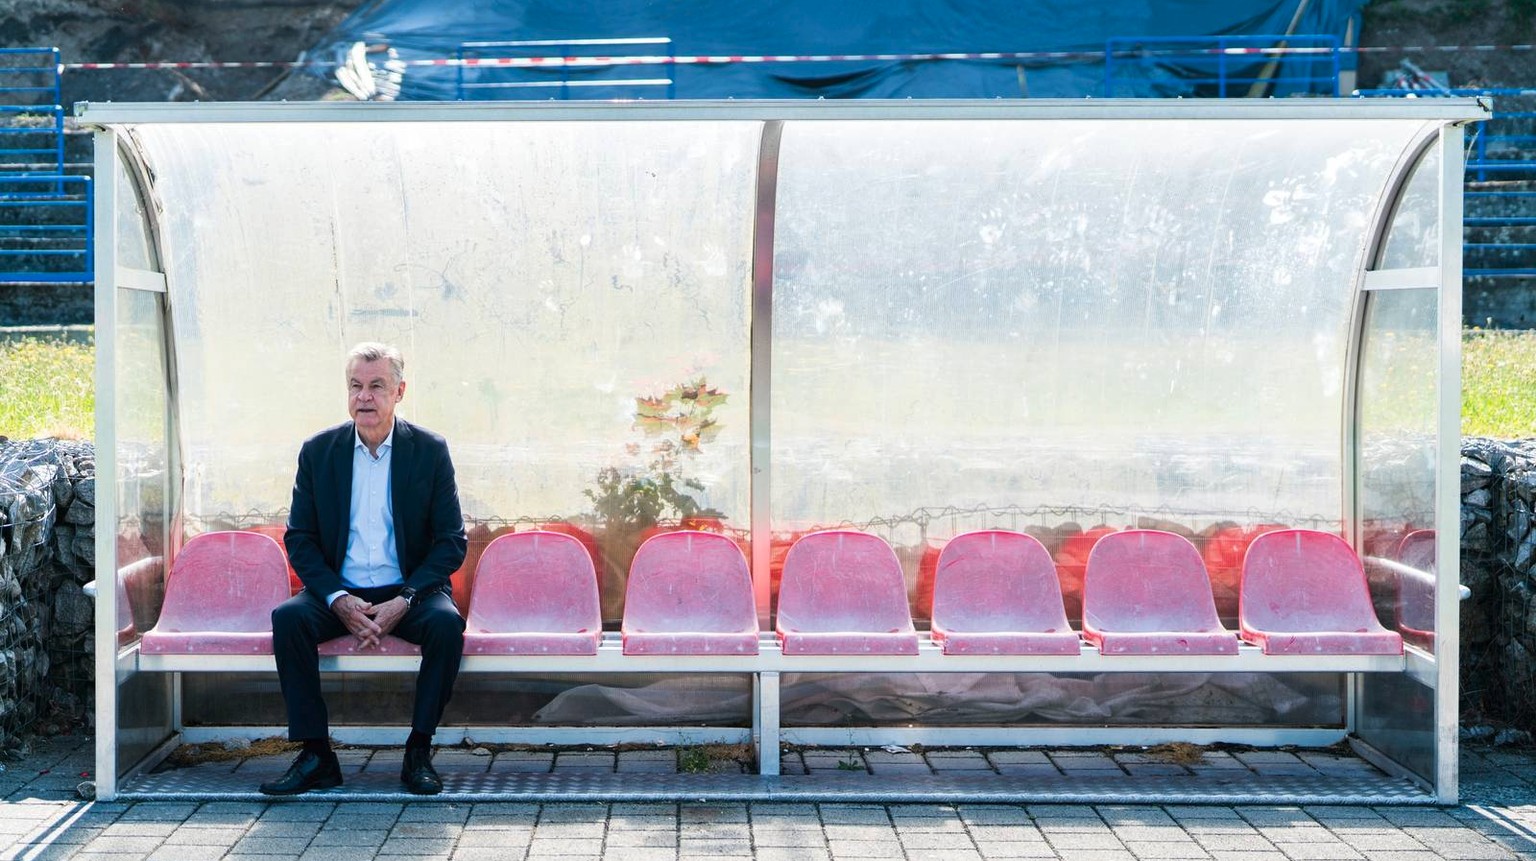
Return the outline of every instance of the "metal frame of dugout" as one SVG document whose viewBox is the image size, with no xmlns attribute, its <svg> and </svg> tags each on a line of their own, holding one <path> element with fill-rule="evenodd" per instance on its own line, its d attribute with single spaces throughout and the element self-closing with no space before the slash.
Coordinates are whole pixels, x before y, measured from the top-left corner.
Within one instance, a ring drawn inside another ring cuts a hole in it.
<svg viewBox="0 0 1536 861">
<path fill-rule="evenodd" d="M 1081 130 L 1086 123 L 1132 140 L 1150 127 L 1216 129 L 1224 123 L 1261 123 L 1282 140 L 1288 130 L 1396 124 L 1383 181 L 1342 220 L 1354 219 L 1353 265 L 1337 276 L 1344 356 L 1329 396 L 1337 399 L 1338 527 L 1369 563 L 1365 436 L 1401 424 L 1392 411 L 1370 412 L 1372 312 L 1391 297 L 1420 297 L 1430 326 L 1427 342 L 1388 336 L 1393 348 L 1414 354 L 1418 395 L 1430 397 L 1426 421 L 1400 432 L 1423 448 L 1432 504 L 1418 528 L 1436 530 L 1431 637 L 1409 645 L 1403 658 L 1266 656 L 1246 645 L 1239 656 L 1118 658 L 1085 651 L 1070 658 L 956 658 L 925 648 L 917 657 L 785 657 L 765 633 L 760 655 L 749 658 L 625 657 L 609 636 L 593 658 L 466 658 L 465 672 L 742 673 L 753 679 L 752 727 L 700 730 L 674 727 L 444 727 L 441 742 L 463 737 L 508 742 L 757 741 L 762 773 L 744 797 L 794 797 L 777 778 L 778 739 L 804 743 L 1053 744 L 1146 744 L 1175 741 L 1318 745 L 1346 739 L 1363 758 L 1420 786 L 1421 798 L 1451 804 L 1457 799 L 1458 590 L 1461 193 L 1464 124 L 1487 117 L 1488 105 L 1473 99 L 1365 101 L 1320 99 L 1287 101 L 774 102 L 579 104 L 81 104 L 77 121 L 96 130 L 95 235 L 113 244 L 96 255 L 97 524 L 95 559 L 98 583 L 115 582 L 128 554 L 112 526 L 127 516 L 160 536 L 158 563 L 162 579 L 198 502 L 188 489 L 187 441 L 202 432 L 187 393 L 184 339 L 217 308 L 203 284 L 196 316 L 177 316 L 190 250 L 173 244 L 165 228 L 178 206 L 218 207 L 217 194 L 161 199 L 163 178 L 177 160 L 196 158 L 196 140 L 146 145 L 144 139 L 188 123 L 240 138 L 246 130 L 369 129 L 385 131 L 420 123 L 490 125 L 606 123 L 605 130 L 650 124 L 750 123 L 758 142 L 750 175 L 748 298 L 750 399 L 742 459 L 751 541 L 749 558 L 761 625 L 770 632 L 770 537 L 772 529 L 775 240 L 786 203 L 779 186 L 797 165 L 781 162 L 784 145 L 801 129 L 858 128 L 867 123 L 908 123 L 903 128 L 937 130 L 952 122 Z M 778 675 L 787 672 L 1286 672 L 1300 670 L 1344 673 L 1344 723 L 1327 727 L 1031 726 L 828 729 L 779 727 Z M 183 722 L 181 674 L 271 669 L 271 657 L 140 656 L 136 643 L 121 640 L 121 591 L 103 587 L 95 597 L 97 796 L 107 800 L 126 792 L 179 743 L 275 732 L 276 727 L 188 726 Z M 326 658 L 326 672 L 398 672 L 414 667 L 412 658 Z M 385 743 L 397 733 L 387 727 L 336 727 L 342 741 Z M 124 477 L 147 456 L 158 464 L 155 488 Z M 998 792 L 995 786 L 973 796 L 993 800 L 1039 796 L 1042 790 Z M 1411 248 L 1393 250 L 1396 226 L 1412 215 Z M 313 354 L 329 357 L 348 334 L 330 330 Z M 1252 797 L 1242 788 L 1188 795 L 1198 801 Z M 677 797 L 696 797 L 705 783 L 675 786 Z M 247 186 L 272 181 L 271 174 L 232 177 Z M 797 782 L 799 796 L 817 795 L 815 778 Z M 388 208 L 400 202 L 386 192 L 369 199 Z M 1304 797 L 1351 798 L 1313 788 Z M 880 791 L 895 801 L 904 796 L 895 784 Z M 1073 797 L 1057 785 L 1045 797 Z M 540 791 L 520 784 L 520 798 Z"/>
</svg>

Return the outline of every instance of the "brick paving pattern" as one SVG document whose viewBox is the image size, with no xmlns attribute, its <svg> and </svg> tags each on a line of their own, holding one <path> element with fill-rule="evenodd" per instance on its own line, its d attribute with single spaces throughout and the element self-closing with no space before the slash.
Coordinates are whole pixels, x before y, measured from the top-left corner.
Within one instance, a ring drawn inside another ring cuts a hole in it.
<svg viewBox="0 0 1536 861">
<path fill-rule="evenodd" d="M 552 803 L 185 802 L 89 803 L 72 800 L 75 787 L 93 768 L 89 738 L 43 739 L 26 759 L 0 772 L 0 861 L 358 861 L 362 859 L 480 861 L 556 859 L 827 861 L 1013 859 L 1296 861 L 1312 859 L 1377 859 L 1381 861 L 1536 859 L 1536 751 L 1463 748 L 1462 804 L 1454 808 L 1411 807 L 1265 806 L 744 803 L 690 804 Z M 946 773 L 1067 774 L 1110 770 L 1153 775 L 1174 773 L 1156 757 L 1083 751 L 934 751 L 924 754 L 853 749 L 803 751 L 785 760 L 801 771 L 857 771 L 882 775 Z M 614 770 L 639 774 L 671 772 L 671 751 L 508 752 L 478 759 L 488 771 Z M 1192 769 L 1347 769 L 1360 767 L 1346 757 L 1280 752 L 1222 754 Z M 344 768 L 398 767 L 398 751 L 343 750 Z M 230 771 L 271 771 L 274 762 L 229 763 Z M 444 750 L 438 758 L 471 757 L 467 751 Z"/>
</svg>

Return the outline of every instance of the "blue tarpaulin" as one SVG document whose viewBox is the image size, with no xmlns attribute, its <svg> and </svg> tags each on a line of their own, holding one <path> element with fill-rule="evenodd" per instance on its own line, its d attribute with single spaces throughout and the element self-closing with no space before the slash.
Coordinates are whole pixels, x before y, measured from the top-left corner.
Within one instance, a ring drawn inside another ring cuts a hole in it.
<svg viewBox="0 0 1536 861">
<path fill-rule="evenodd" d="M 1089 3 L 1072 0 L 888 0 L 836 3 L 819 0 L 779 0 L 773 3 L 633 0 L 371 0 L 340 24 L 308 56 L 329 72 L 361 43 L 375 72 L 392 67 L 399 99 L 510 98 L 957 98 L 1077 97 L 1105 95 L 1105 45 L 1116 38 L 1302 34 L 1343 38 L 1366 0 L 1129 0 Z M 431 67 L 414 62 L 438 58 L 642 55 L 658 57 L 966 53 L 972 52 L 1045 53 L 1072 52 L 1068 57 L 1031 56 L 996 59 L 906 59 L 698 64 L 664 62 L 591 68 Z M 1116 96 L 1212 95 L 1197 81 L 1214 77 L 1212 56 L 1177 56 L 1166 50 L 1115 65 Z M 1317 90 L 1301 82 L 1325 74 L 1333 57 L 1306 55 L 1273 65 L 1263 56 L 1243 57 L 1243 75 L 1270 79 L 1268 96 Z M 639 38 L 666 37 L 670 43 L 622 46 L 571 44 L 579 40 Z M 547 44 L 465 48 L 466 42 L 546 42 Z"/>
</svg>

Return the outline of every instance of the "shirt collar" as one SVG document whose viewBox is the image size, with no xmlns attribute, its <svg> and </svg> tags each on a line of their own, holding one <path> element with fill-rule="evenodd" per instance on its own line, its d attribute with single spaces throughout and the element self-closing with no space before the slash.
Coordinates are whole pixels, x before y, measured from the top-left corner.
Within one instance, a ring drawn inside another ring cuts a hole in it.
<svg viewBox="0 0 1536 861">
<path fill-rule="evenodd" d="M 386 452 L 391 450 L 394 432 L 393 424 L 389 433 L 379 446 L 378 450 L 380 458 Z M 367 447 L 361 438 L 354 424 L 354 448 L 363 448 L 366 453 Z"/>
</svg>

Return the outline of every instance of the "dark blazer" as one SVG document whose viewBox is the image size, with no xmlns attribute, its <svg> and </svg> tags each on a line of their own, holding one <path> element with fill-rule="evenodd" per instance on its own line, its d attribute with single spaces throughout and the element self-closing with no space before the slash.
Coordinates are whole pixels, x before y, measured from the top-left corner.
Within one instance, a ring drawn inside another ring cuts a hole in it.
<svg viewBox="0 0 1536 861">
<path fill-rule="evenodd" d="M 392 446 L 390 486 L 398 561 L 406 583 L 425 595 L 448 587 L 450 576 L 465 560 L 467 545 L 453 467 L 444 438 L 396 417 Z M 285 539 L 290 563 L 308 591 L 322 598 L 344 588 L 339 572 L 345 559 L 350 528 L 350 503 L 355 441 L 355 426 L 350 420 L 319 433 L 302 443 Z"/>
</svg>

